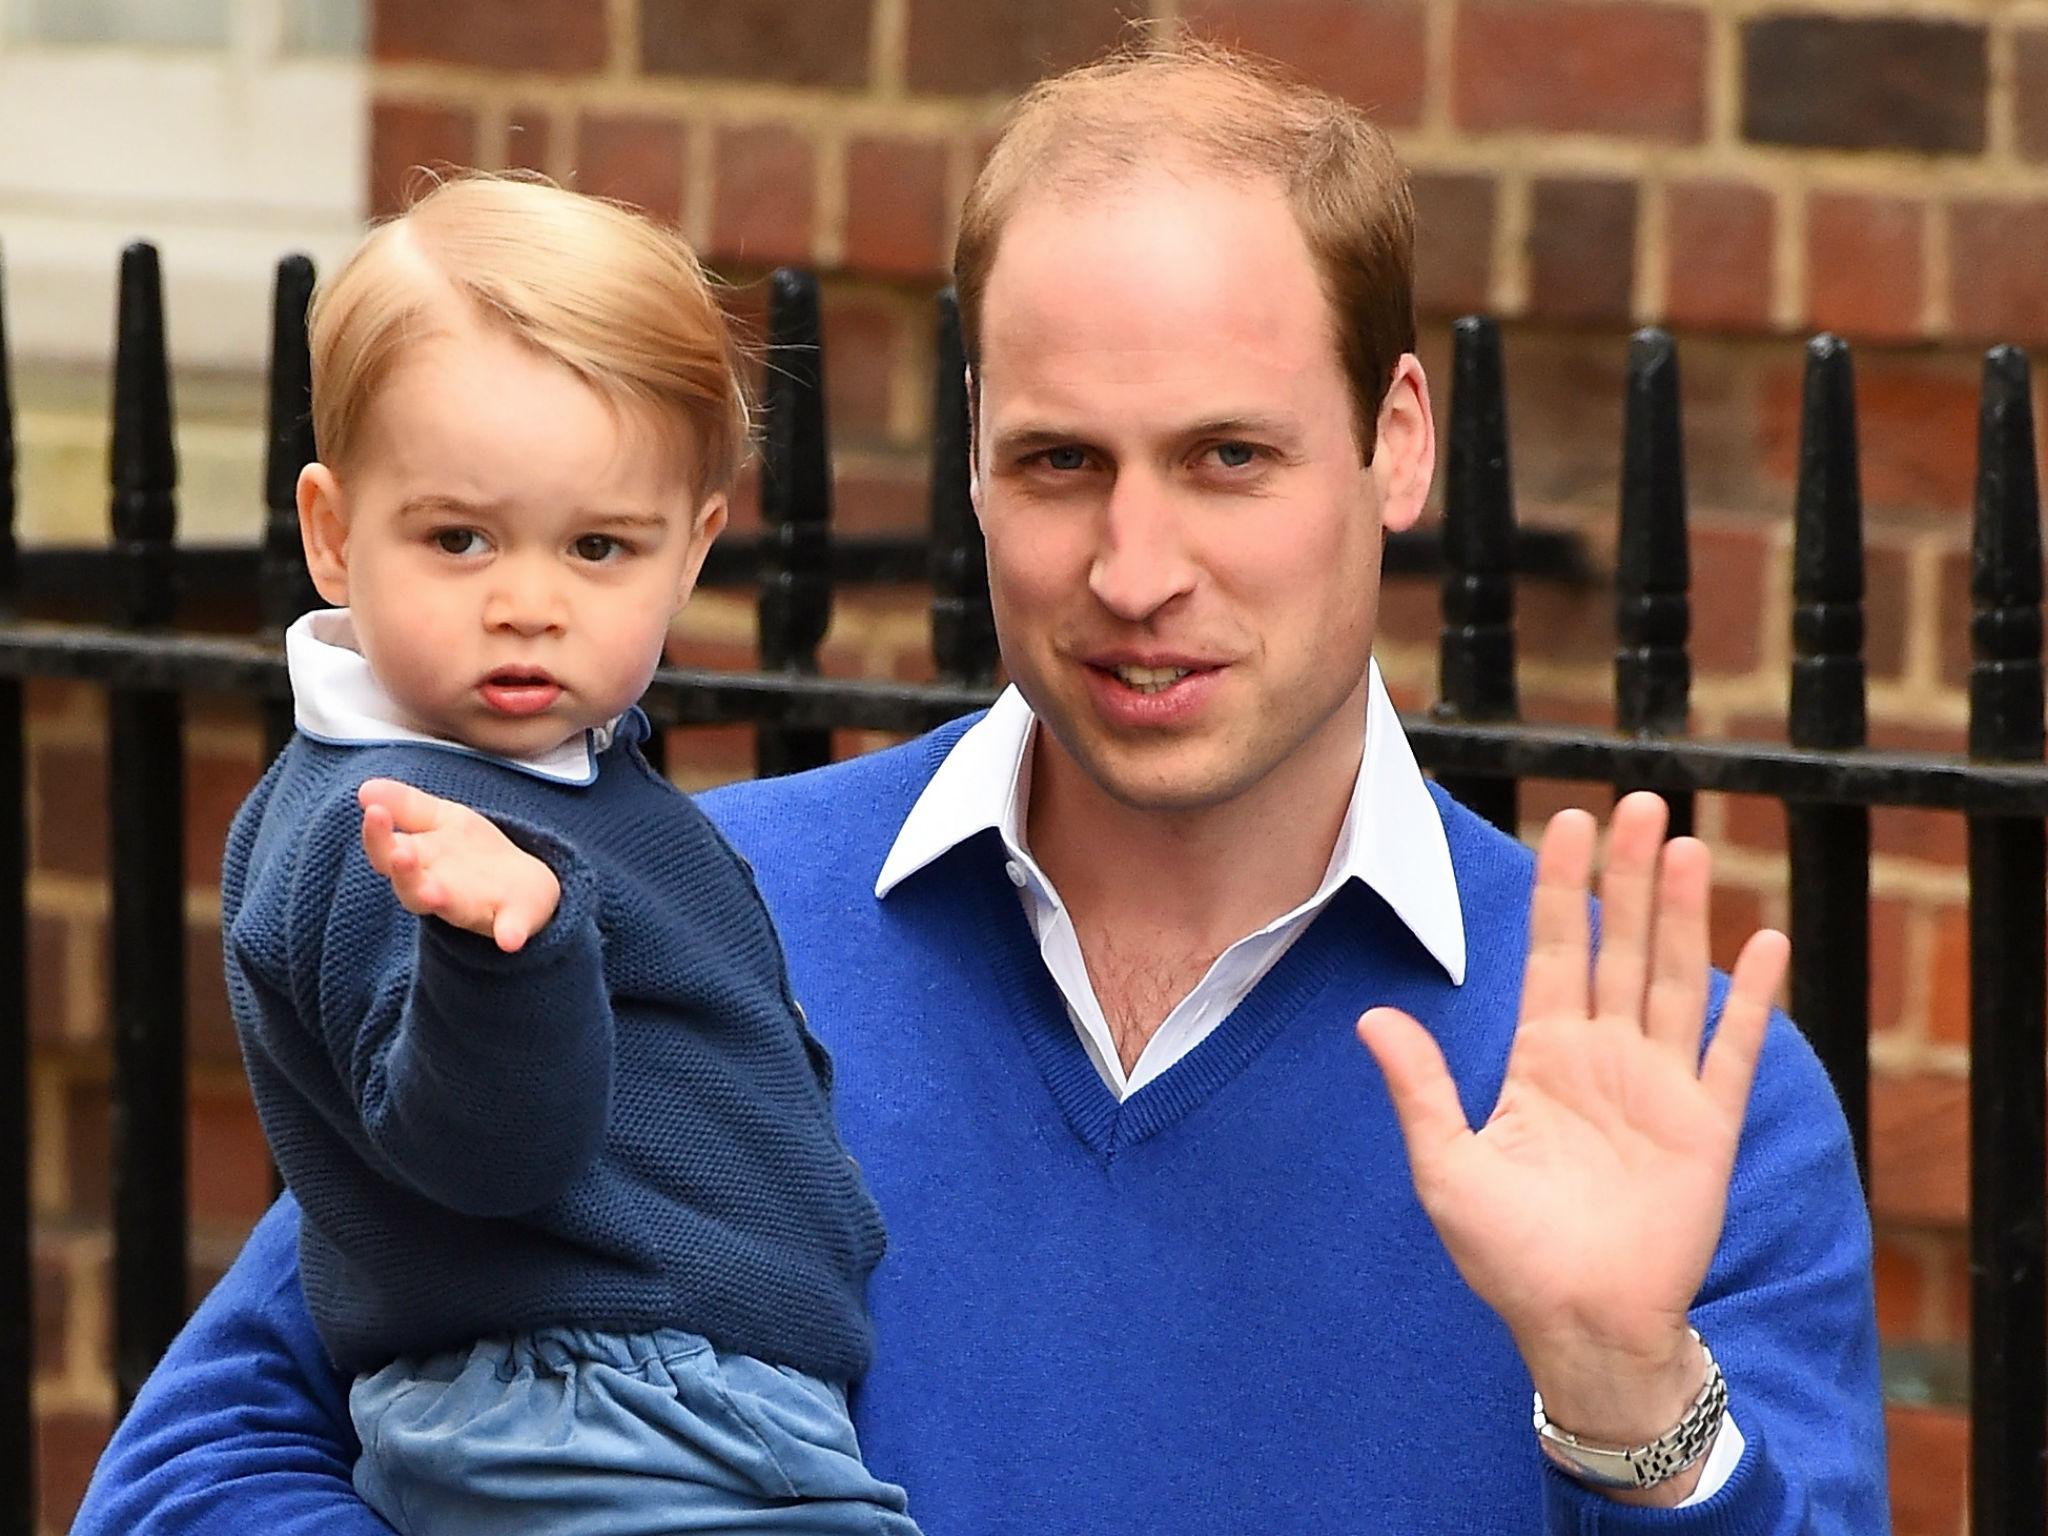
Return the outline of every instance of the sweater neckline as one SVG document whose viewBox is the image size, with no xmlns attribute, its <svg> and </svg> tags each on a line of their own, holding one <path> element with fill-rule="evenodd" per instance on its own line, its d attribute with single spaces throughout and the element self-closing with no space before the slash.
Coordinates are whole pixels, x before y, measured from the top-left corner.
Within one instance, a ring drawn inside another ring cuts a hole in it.
<svg viewBox="0 0 2048 1536">
<path fill-rule="evenodd" d="M 1341 891 L 1229 1016 L 1172 1068 L 1119 1102 L 1087 1054 L 1056 985 L 1046 970 L 1012 886 L 1001 876 L 1001 844 L 992 832 L 974 839 L 977 856 L 961 872 L 973 892 L 984 957 L 1051 1097 L 1076 1140 L 1102 1161 L 1178 1124 L 1206 1104 L 1251 1065 L 1286 1026 L 1312 1012 L 1313 1000 L 1337 978 L 1341 933 L 1358 919 L 1349 890 Z"/>
</svg>

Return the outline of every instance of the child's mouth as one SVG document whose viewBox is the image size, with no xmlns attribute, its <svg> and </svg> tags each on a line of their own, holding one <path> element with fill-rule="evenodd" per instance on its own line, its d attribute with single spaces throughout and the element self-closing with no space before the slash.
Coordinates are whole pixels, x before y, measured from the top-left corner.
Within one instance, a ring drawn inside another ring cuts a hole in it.
<svg viewBox="0 0 2048 1536">
<path fill-rule="evenodd" d="M 561 687 L 543 672 L 506 669 L 491 674 L 478 686 L 478 693 L 489 708 L 501 714 L 517 717 L 530 716 L 544 711 L 554 703 L 561 693 Z"/>
</svg>

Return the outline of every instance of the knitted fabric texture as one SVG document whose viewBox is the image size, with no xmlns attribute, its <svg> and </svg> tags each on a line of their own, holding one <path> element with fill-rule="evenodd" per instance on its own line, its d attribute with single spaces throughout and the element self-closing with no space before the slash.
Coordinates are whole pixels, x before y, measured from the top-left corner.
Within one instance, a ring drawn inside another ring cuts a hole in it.
<svg viewBox="0 0 2048 1536">
<path fill-rule="evenodd" d="M 688 798 L 649 770 L 632 742 L 645 727 L 632 715 L 590 786 L 559 786 L 473 755 L 421 746 L 331 746 L 296 737 L 236 816 L 224 861 L 221 896 L 229 988 L 259 1113 L 280 1169 L 306 1212 L 300 1259 L 312 1315 L 337 1366 L 352 1373 L 483 1336 L 563 1322 L 609 1330 L 690 1329 L 726 1349 L 845 1382 L 867 1368 L 871 1342 L 862 1289 L 884 1245 L 880 1217 L 832 1124 L 829 1057 L 804 1026 L 789 990 L 781 949 L 746 867 Z M 357 786 L 388 775 L 483 812 L 557 873 L 562 895 L 554 918 L 518 952 L 405 910 L 362 853 Z"/>
</svg>

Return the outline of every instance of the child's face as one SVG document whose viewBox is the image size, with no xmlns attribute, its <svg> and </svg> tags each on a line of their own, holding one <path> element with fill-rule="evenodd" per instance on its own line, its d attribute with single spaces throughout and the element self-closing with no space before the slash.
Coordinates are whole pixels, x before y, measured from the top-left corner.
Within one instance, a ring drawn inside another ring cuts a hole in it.
<svg viewBox="0 0 2048 1536">
<path fill-rule="evenodd" d="M 327 601 L 350 607 L 358 643 L 382 685 L 422 729 L 504 757 L 538 754 L 620 713 L 639 699 L 660 659 L 669 623 L 690 592 L 706 550 L 726 519 L 723 496 L 692 505 L 692 466 L 673 433 L 633 413 L 620 414 L 568 369 L 502 332 L 468 323 L 412 344 L 379 389 L 345 480 L 314 464 L 300 478 L 301 522 L 314 581 Z"/>
</svg>

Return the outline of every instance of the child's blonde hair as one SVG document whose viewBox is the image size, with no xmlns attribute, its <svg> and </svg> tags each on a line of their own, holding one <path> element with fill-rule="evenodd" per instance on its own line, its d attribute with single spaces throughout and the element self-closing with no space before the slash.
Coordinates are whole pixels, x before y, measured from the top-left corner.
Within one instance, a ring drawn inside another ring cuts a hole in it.
<svg viewBox="0 0 2048 1536">
<path fill-rule="evenodd" d="M 744 456 L 749 431 L 743 354 L 701 264 L 682 237 L 621 205 L 566 190 L 535 177 L 466 172 L 436 183 L 401 215 L 378 226 L 317 295 L 310 315 L 314 421 L 319 453 L 330 466 L 345 467 L 356 451 L 374 394 L 407 344 L 431 332 L 452 301 L 562 363 L 618 407 L 640 406 L 688 427 L 699 498 L 730 489 Z"/>
</svg>

